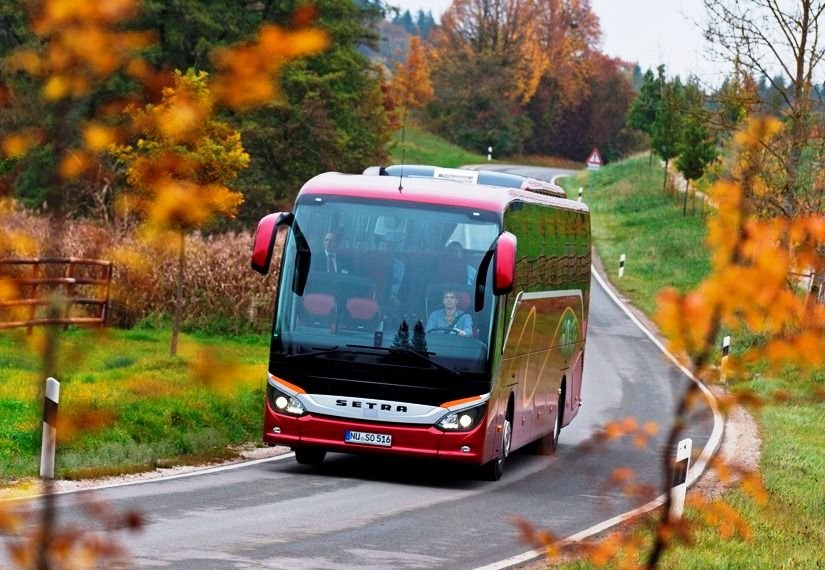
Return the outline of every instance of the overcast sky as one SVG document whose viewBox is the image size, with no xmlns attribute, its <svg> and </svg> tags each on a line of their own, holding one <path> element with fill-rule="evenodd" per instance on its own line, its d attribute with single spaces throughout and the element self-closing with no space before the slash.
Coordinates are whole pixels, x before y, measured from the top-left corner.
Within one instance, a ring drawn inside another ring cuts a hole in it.
<svg viewBox="0 0 825 570">
<path fill-rule="evenodd" d="M 706 47 L 700 26 L 705 16 L 702 0 L 590 0 L 593 12 L 599 17 L 602 30 L 602 51 L 608 55 L 639 63 L 643 71 L 650 67 L 654 69 L 661 63 L 667 65 L 667 76 L 679 75 L 685 80 L 689 74 L 697 74 L 705 83 L 720 84 L 724 68 L 709 61 L 705 52 Z M 431 11 L 436 18 L 451 4 L 450 0 L 389 0 L 394 4 L 415 14 L 420 9 Z"/>
</svg>

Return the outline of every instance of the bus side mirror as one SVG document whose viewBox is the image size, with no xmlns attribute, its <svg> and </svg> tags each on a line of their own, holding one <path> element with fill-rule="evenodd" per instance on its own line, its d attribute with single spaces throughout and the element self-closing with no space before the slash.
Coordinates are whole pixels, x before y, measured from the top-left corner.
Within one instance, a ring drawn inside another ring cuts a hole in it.
<svg viewBox="0 0 825 570">
<path fill-rule="evenodd" d="M 276 237 L 277 237 L 277 227 L 284 224 L 291 225 L 294 218 L 293 214 L 289 212 L 280 212 L 267 215 L 259 221 L 253 243 L 253 250 L 251 262 L 252 269 L 265 276 L 269 271 Z"/>
<path fill-rule="evenodd" d="M 493 293 L 496 295 L 501 295 L 509 293 L 513 288 L 515 276 L 515 265 L 517 246 L 517 239 L 515 235 L 509 232 L 503 232 L 498 238 L 495 252 Z"/>
</svg>

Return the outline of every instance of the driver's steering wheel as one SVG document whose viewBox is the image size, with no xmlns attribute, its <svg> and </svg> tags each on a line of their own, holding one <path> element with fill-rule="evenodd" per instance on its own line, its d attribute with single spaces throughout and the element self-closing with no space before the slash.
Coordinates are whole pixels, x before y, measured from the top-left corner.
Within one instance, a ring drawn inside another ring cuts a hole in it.
<svg viewBox="0 0 825 570">
<path fill-rule="evenodd" d="M 427 333 L 438 332 L 445 332 L 452 335 L 459 336 L 463 336 L 459 335 L 460 329 L 452 327 L 436 327 L 426 331 Z M 464 336 L 468 336 L 470 335 L 462 335 Z"/>
</svg>

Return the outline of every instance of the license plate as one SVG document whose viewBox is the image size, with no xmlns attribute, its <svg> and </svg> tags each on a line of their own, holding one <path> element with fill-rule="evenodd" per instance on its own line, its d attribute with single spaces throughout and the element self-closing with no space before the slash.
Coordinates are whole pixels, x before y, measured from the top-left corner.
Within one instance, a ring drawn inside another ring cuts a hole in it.
<svg viewBox="0 0 825 570">
<path fill-rule="evenodd" d="M 344 441 L 350 443 L 357 443 L 361 444 L 391 447 L 392 439 L 391 435 L 347 430 L 345 433 Z"/>
</svg>

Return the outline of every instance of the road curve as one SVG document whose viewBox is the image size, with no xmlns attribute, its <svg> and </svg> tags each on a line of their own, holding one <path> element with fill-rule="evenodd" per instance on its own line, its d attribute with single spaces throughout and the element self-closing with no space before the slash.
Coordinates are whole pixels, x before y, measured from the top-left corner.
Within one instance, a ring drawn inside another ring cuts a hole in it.
<svg viewBox="0 0 825 570">
<path fill-rule="evenodd" d="M 573 424 L 562 432 L 559 450 L 553 458 L 514 453 L 503 479 L 494 483 L 478 481 L 471 472 L 443 464 L 330 454 L 321 469 L 298 466 L 290 456 L 196 476 L 102 489 L 93 492 L 117 509 L 138 508 L 149 521 L 143 533 L 127 539 L 135 566 L 140 568 L 223 569 L 272 568 L 307 569 L 462 568 L 500 567 L 532 556 L 520 541 L 511 517 L 521 516 L 561 537 L 571 536 L 648 503 L 651 498 L 628 498 L 608 480 L 618 467 L 631 467 L 640 483 L 660 487 L 663 439 L 679 395 L 690 381 L 594 279 L 585 363 L 583 408 Z M 598 451 L 584 453 L 580 447 L 606 422 L 633 416 L 638 423 L 657 422 L 661 429 L 648 446 L 641 448 L 625 437 Z M 714 415 L 708 406 L 695 414 L 687 437 L 692 437 L 694 449 L 715 447 Z M 87 491 L 60 496 L 61 516 L 70 519 L 78 517 L 75 504 Z"/>
</svg>

